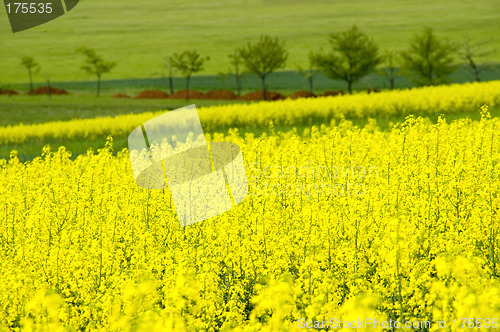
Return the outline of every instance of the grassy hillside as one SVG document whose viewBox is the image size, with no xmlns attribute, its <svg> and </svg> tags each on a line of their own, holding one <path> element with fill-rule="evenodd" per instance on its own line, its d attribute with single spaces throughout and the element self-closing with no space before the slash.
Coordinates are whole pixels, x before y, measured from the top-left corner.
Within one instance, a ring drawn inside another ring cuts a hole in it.
<svg viewBox="0 0 500 332">
<path fill-rule="evenodd" d="M 44 25 L 16 34 L 11 33 L 4 8 L 0 12 L 0 83 L 25 82 L 27 74 L 19 64 L 22 55 L 33 55 L 43 68 L 34 80 L 44 81 L 48 76 L 54 81 L 75 81 L 92 79 L 80 70 L 81 56 L 74 53 L 77 47 L 84 45 L 96 48 L 105 58 L 119 62 L 117 68 L 104 79 L 145 78 L 159 73 L 163 57 L 173 52 L 194 48 L 211 57 L 204 74 L 214 74 L 227 68 L 227 54 L 237 47 L 265 33 L 282 37 L 288 45 L 290 53 L 287 69 L 294 69 L 296 64 L 304 64 L 308 50 L 326 47 L 326 37 L 328 33 L 345 29 L 354 23 L 370 34 L 382 48 L 401 49 L 405 48 L 410 37 L 425 25 L 433 27 L 439 35 L 459 41 L 466 35 L 477 41 L 486 40 L 492 31 L 500 31 L 500 15 L 497 0 L 465 0 L 461 1 L 443 0 L 438 2 L 431 0 L 411 1 L 389 0 L 341 0 L 335 1 L 307 0 L 262 0 L 248 1 L 222 0 L 216 1 L 172 0 L 167 2 L 159 0 L 132 1 L 128 0 L 82 0 L 78 6 L 68 14 Z M 500 62 L 500 52 L 483 60 L 494 63 Z M 500 49 L 500 39 L 490 46 Z"/>
</svg>

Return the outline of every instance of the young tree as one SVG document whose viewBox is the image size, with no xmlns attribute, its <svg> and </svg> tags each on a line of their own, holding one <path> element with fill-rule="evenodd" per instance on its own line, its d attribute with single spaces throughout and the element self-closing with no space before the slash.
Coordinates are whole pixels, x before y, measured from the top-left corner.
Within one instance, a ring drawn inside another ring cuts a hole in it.
<svg viewBox="0 0 500 332">
<path fill-rule="evenodd" d="M 447 83 L 451 74 L 456 70 L 457 66 L 453 64 L 454 60 L 452 54 L 456 51 L 456 46 L 444 40 L 437 39 L 432 29 L 427 26 L 421 34 L 416 34 L 413 39 L 408 50 L 401 53 L 402 67 L 406 75 L 410 77 L 412 81 L 419 85 L 433 85 Z"/>
<path fill-rule="evenodd" d="M 185 51 L 181 53 L 174 53 L 172 57 L 172 63 L 173 67 L 179 70 L 186 79 L 186 100 L 189 100 L 189 89 L 190 79 L 193 73 L 196 73 L 202 70 L 205 62 L 209 60 L 209 57 L 203 57 L 195 50 L 191 51 Z"/>
<path fill-rule="evenodd" d="M 51 95 L 52 91 L 50 78 L 51 77 L 47 78 L 48 95 L 48 99 L 51 99 Z"/>
<path fill-rule="evenodd" d="M 51 98 L 52 93 L 51 80 L 51 76 L 49 74 L 45 74 L 46 82 L 47 82 L 47 86 L 48 90 L 47 89 L 47 94 L 49 101 Z"/>
<path fill-rule="evenodd" d="M 237 95 L 240 96 L 242 88 L 244 71 L 243 68 L 243 61 L 240 54 L 238 49 L 233 52 L 233 53 L 228 55 L 229 61 L 230 66 L 227 72 L 219 72 L 217 78 L 222 81 L 225 81 L 229 79 L 234 75 L 235 81 L 235 90 Z"/>
<path fill-rule="evenodd" d="M 173 78 L 174 72 L 175 70 L 173 56 L 169 56 L 165 58 L 164 62 L 164 66 L 168 71 L 169 88 L 171 96 L 173 93 L 174 95 Z"/>
<path fill-rule="evenodd" d="M 463 42 L 459 54 L 462 59 L 464 59 L 471 68 L 474 74 L 475 79 L 476 83 L 480 81 L 480 74 L 482 70 L 477 63 L 477 59 L 482 58 L 495 52 L 491 49 L 484 49 L 485 46 L 491 43 L 491 40 L 488 40 L 476 43 L 471 42 L 470 38 L 466 37 Z"/>
<path fill-rule="evenodd" d="M 29 93 L 32 94 L 33 92 L 33 84 L 32 75 L 40 70 L 40 66 L 39 65 L 34 59 L 32 56 L 23 56 L 21 60 L 21 65 L 25 67 L 28 71 L 29 77 L 30 89 Z"/>
<path fill-rule="evenodd" d="M 96 54 L 95 50 L 85 47 L 81 47 L 77 49 L 77 52 L 81 53 L 86 56 L 86 60 L 80 69 L 85 70 L 88 74 L 97 76 L 97 91 L 96 93 L 99 97 L 100 91 L 101 79 L 102 75 L 107 73 L 111 71 L 116 65 L 117 63 L 103 60 L 100 56 Z"/>
<path fill-rule="evenodd" d="M 239 97 L 241 94 L 242 87 L 243 71 L 243 60 L 240 53 L 236 49 L 233 54 L 228 55 L 230 61 L 229 62 L 232 68 L 232 73 L 234 74 L 236 87 L 236 92 Z"/>
<path fill-rule="evenodd" d="M 218 80 L 225 81 L 229 79 L 234 75 L 235 81 L 235 89 L 237 96 L 241 96 L 241 90 L 242 90 L 244 70 L 243 69 L 243 61 L 240 54 L 238 50 L 236 50 L 228 56 L 230 66 L 227 72 L 220 72 L 217 76 Z"/>
<path fill-rule="evenodd" d="M 273 38 L 266 35 L 262 35 L 257 43 L 249 43 L 238 50 L 244 65 L 248 71 L 255 74 L 260 77 L 262 84 L 263 99 L 267 101 L 266 88 L 266 77 L 278 69 L 284 68 L 288 57 L 288 53 L 286 49 L 285 43 L 277 38 Z"/>
<path fill-rule="evenodd" d="M 329 35 L 329 40 L 332 50 L 327 53 L 318 53 L 313 56 L 314 61 L 327 77 L 334 79 L 340 79 L 346 81 L 348 85 L 348 91 L 352 94 L 352 84 L 372 71 L 379 64 L 381 60 L 378 54 L 378 47 L 368 36 L 357 28 L 354 24 L 351 28 L 343 32 L 335 33 Z"/>
<path fill-rule="evenodd" d="M 316 68 L 316 64 L 314 60 L 314 52 L 310 51 L 308 56 L 309 60 L 309 64 L 308 69 L 305 69 L 300 66 L 296 66 L 300 74 L 308 81 L 309 85 L 309 89 L 312 94 L 313 92 L 313 82 L 315 75 L 320 71 Z"/>
<path fill-rule="evenodd" d="M 399 60 L 399 54 L 394 51 L 386 51 L 382 57 L 383 61 L 383 67 L 379 69 L 378 73 L 389 82 L 391 91 L 395 86 L 395 81 L 398 76 L 398 72 L 399 70 L 398 66 Z"/>
</svg>

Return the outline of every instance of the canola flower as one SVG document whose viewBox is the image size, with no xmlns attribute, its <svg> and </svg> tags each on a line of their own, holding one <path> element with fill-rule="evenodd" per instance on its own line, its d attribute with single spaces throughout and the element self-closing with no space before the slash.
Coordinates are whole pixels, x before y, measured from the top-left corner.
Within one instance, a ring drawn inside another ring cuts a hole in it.
<svg viewBox="0 0 500 332">
<path fill-rule="evenodd" d="M 470 83 L 389 91 L 373 94 L 358 94 L 339 97 L 324 97 L 311 99 L 288 100 L 269 102 L 261 102 L 250 104 L 234 104 L 200 108 L 200 117 L 204 130 L 214 131 L 226 128 L 253 126 L 268 126 L 271 119 L 275 125 L 289 125 L 308 124 L 321 122 L 325 123 L 346 118 L 362 118 L 385 117 L 415 114 L 424 115 L 432 114 L 437 115 L 477 109 L 485 104 L 494 107 L 500 105 L 500 81 L 489 81 L 491 82 Z M 0 144 L 19 143 L 34 141 L 45 141 L 49 139 L 95 139 L 110 135 L 114 137 L 125 136 L 143 122 L 164 112 L 165 111 L 85 119 L 77 119 L 70 121 L 58 121 L 39 124 L 26 125 L 22 124 L 0 128 Z"/>
<path fill-rule="evenodd" d="M 338 126 L 313 126 L 299 135 L 296 130 L 266 134 L 257 138 L 252 134 L 240 135 L 237 130 L 208 137 L 212 141 L 231 141 L 242 147 L 251 193 L 239 206 L 220 216 L 185 228 L 179 227 L 169 190 L 142 190 L 135 185 L 126 149 L 113 155 L 111 137 L 104 149 L 71 159 L 64 146 L 53 152 L 47 146 L 40 157 L 22 164 L 13 152 L 8 160 L 0 160 L 0 256 L 0 325 L 3 330 L 46 331 L 106 330 L 118 331 L 300 331 L 298 320 L 321 321 L 335 317 L 345 320 L 370 317 L 379 320 L 407 321 L 413 319 L 496 318 L 500 310 L 500 119 L 490 117 L 484 106 L 480 122 L 463 119 L 449 123 L 442 117 L 434 124 L 424 118 L 410 117 L 387 132 L 378 129 L 375 120 L 362 129 L 342 120 Z M 348 184 L 365 189 L 347 193 Z"/>
</svg>

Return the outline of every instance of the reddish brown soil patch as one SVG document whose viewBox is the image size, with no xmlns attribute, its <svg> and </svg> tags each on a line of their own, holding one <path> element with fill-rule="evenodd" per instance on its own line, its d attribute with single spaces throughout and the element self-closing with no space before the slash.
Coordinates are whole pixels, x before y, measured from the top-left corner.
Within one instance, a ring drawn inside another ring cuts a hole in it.
<svg viewBox="0 0 500 332">
<path fill-rule="evenodd" d="M 237 98 L 236 94 L 231 91 L 225 90 L 212 90 L 214 91 L 209 91 L 203 94 L 202 98 L 200 99 L 222 100 L 232 100 Z"/>
<path fill-rule="evenodd" d="M 317 96 L 309 91 L 297 91 L 288 96 L 289 99 L 307 98 L 313 98 Z"/>
<path fill-rule="evenodd" d="M 346 94 L 343 90 L 340 90 L 336 91 L 327 91 L 324 93 L 319 96 L 341 96 Z"/>
<path fill-rule="evenodd" d="M 248 93 L 238 98 L 238 99 L 252 101 L 263 100 L 263 95 L 262 91 L 258 91 L 254 92 Z M 285 99 L 285 98 L 282 94 L 272 91 L 266 91 L 267 100 L 268 100 L 272 101 Z"/>
<path fill-rule="evenodd" d="M 138 95 L 133 98 L 138 99 L 165 99 L 169 97 L 170 96 L 166 93 L 162 91 L 158 90 L 145 90 L 141 92 Z"/>
<path fill-rule="evenodd" d="M 69 93 L 64 89 L 60 89 L 52 87 L 44 86 L 43 87 L 39 87 L 33 90 L 31 94 L 38 95 L 43 95 L 47 94 L 56 95 L 65 95 Z M 29 90 L 27 93 L 30 94 Z"/>
<path fill-rule="evenodd" d="M 132 98 L 126 94 L 120 93 L 114 95 L 111 97 L 116 98 Z"/>
<path fill-rule="evenodd" d="M 203 99 L 204 93 L 194 90 L 189 90 L 189 99 Z M 170 96 L 170 99 L 185 99 L 186 97 L 186 90 L 179 90 Z"/>
<path fill-rule="evenodd" d="M 18 92 L 14 91 L 16 90 L 6 89 L 0 89 L 0 95 L 18 95 Z"/>
</svg>

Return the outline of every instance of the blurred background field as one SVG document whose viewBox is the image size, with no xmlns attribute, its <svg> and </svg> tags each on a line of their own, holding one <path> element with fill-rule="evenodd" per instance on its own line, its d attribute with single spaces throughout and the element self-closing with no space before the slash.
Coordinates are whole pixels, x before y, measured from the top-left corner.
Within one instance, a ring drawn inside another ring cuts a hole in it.
<svg viewBox="0 0 500 332">
<path fill-rule="evenodd" d="M 19 65 L 20 58 L 25 55 L 34 56 L 43 68 L 35 80 L 44 82 L 48 76 L 54 81 L 81 81 L 93 79 L 79 69 L 83 58 L 74 52 L 77 47 L 86 46 L 94 48 L 106 59 L 114 60 L 119 64 L 106 79 L 123 79 L 159 77 L 164 57 L 174 52 L 180 52 L 187 49 L 197 49 L 201 54 L 211 56 L 203 75 L 217 74 L 228 67 L 228 56 L 235 48 L 254 40 L 264 33 L 282 38 L 287 44 L 290 55 L 286 70 L 296 70 L 296 64 L 306 65 L 308 51 L 327 47 L 327 34 L 344 30 L 354 24 L 371 36 L 381 49 L 403 50 L 413 34 L 424 26 L 433 27 L 438 35 L 460 43 L 466 35 L 474 41 L 493 39 L 491 47 L 500 50 L 500 39 L 496 38 L 500 29 L 500 13 L 497 0 L 432 1 L 366 0 L 341 0 L 337 1 L 317 0 L 264 0 L 248 1 L 226 0 L 211 1 L 175 0 L 166 2 L 155 0 L 134 1 L 130 0 L 81 0 L 77 9 L 58 19 L 30 30 L 15 34 L 10 31 L 5 10 L 0 10 L 0 59 L 0 83 L 24 83 L 27 79 L 25 69 Z M 485 58 L 485 62 L 495 64 L 500 63 L 500 51 Z"/>
</svg>

